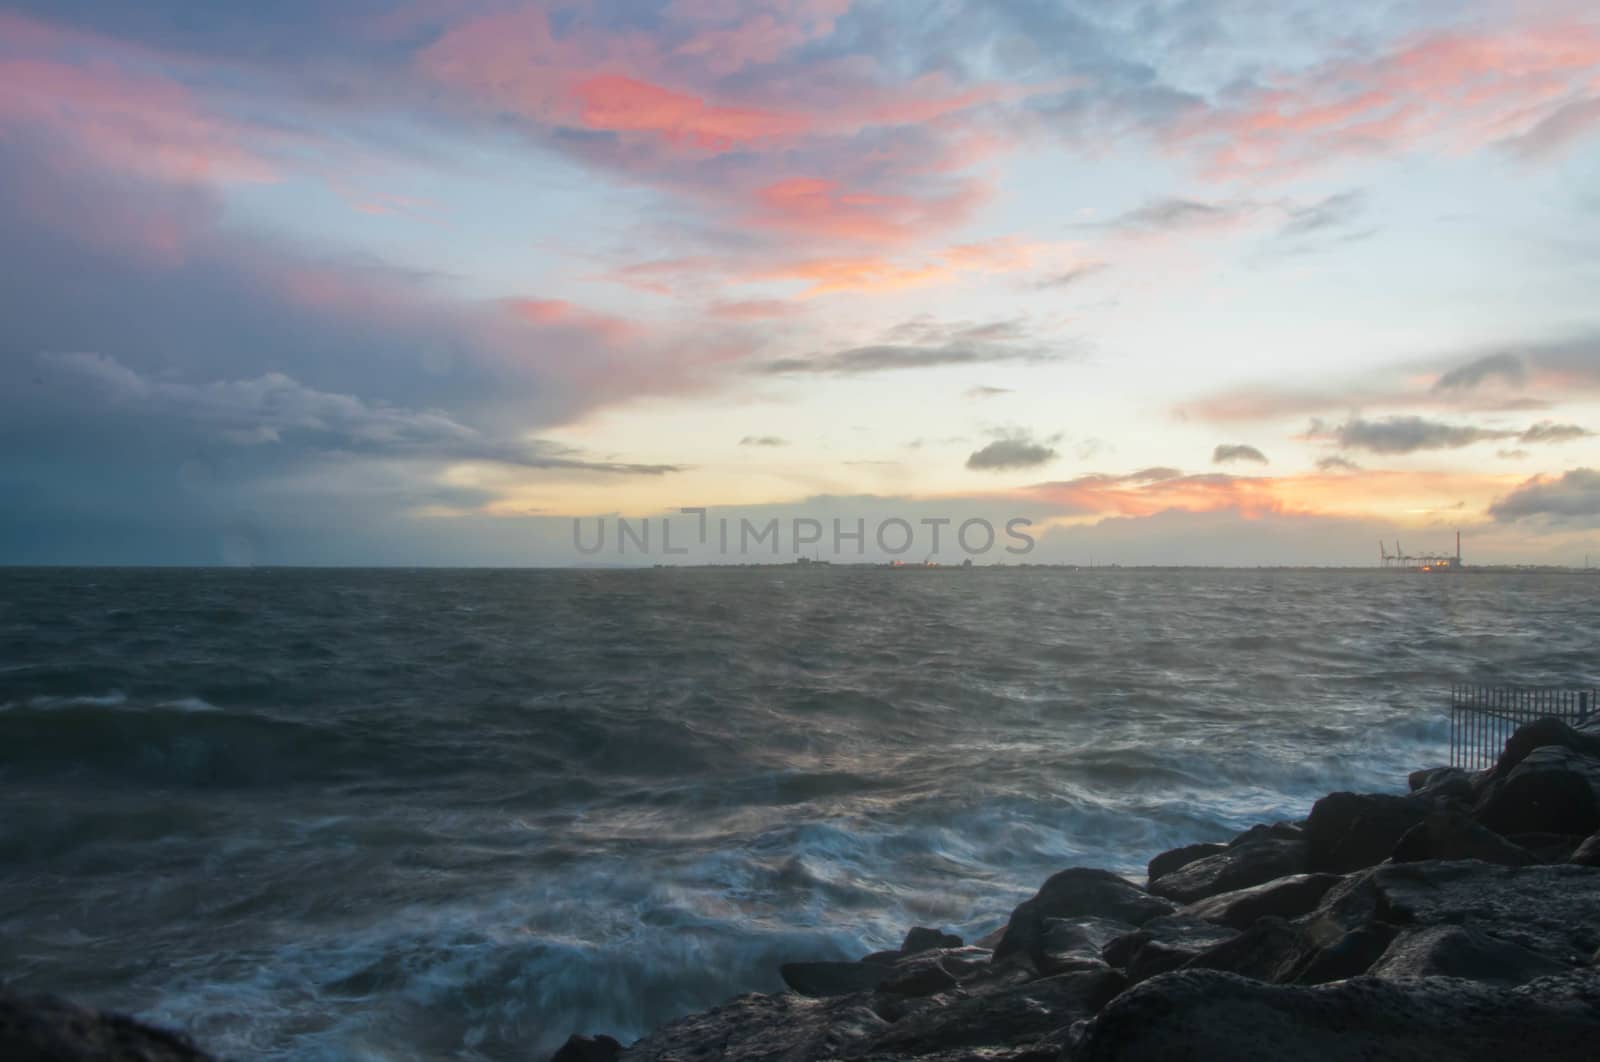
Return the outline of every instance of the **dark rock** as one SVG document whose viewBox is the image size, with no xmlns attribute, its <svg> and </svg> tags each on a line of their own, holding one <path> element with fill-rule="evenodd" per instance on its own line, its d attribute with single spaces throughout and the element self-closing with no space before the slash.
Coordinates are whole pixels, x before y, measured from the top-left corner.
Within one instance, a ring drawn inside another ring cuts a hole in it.
<svg viewBox="0 0 1600 1062">
<path fill-rule="evenodd" d="M 1475 817 L 1486 826 L 1503 834 L 1546 832 L 1586 835 L 1600 828 L 1600 760 L 1561 745 L 1551 744 L 1527 750 L 1504 775 L 1497 766 L 1495 778 L 1485 787 L 1474 810 Z M 1510 754 L 1510 744 L 1500 763 L 1504 766 Z M 1516 733 L 1520 735 L 1538 724 L 1529 724 Z"/>
<path fill-rule="evenodd" d="M 900 949 L 902 956 L 908 956 L 933 949 L 960 948 L 964 943 L 960 936 L 925 927 L 915 927 L 908 932 Z"/>
<path fill-rule="evenodd" d="M 1389 978 L 1453 977 L 1491 984 L 1518 985 L 1543 976 L 1564 972 L 1572 967 L 1479 929 L 1453 925 L 1438 925 L 1409 930 L 1399 935 L 1369 971 L 1370 975 Z"/>
<path fill-rule="evenodd" d="M 1322 872 L 1345 873 L 1375 865 L 1387 858 L 1403 835 L 1424 819 L 1429 803 L 1416 797 L 1337 792 L 1316 801 L 1307 822 L 1306 832 L 1309 845 L 1309 869 Z"/>
<path fill-rule="evenodd" d="M 941 1005 L 926 1007 L 905 1016 L 867 1045 L 869 1056 L 919 1056 L 938 1051 L 966 1047 L 1014 1046 L 1036 1041 L 1097 1012 L 1126 985 L 1121 975 L 1108 968 L 1097 971 L 1063 974 L 976 995 L 939 997 Z"/>
<path fill-rule="evenodd" d="M 936 962 L 917 965 L 896 974 L 879 984 L 877 991 L 898 995 L 917 997 L 930 996 L 955 987 L 958 979 Z"/>
<path fill-rule="evenodd" d="M 618 1062 L 735 1062 L 802 1062 L 859 1055 L 865 1044 L 891 1026 L 870 1008 L 867 995 L 819 1000 L 781 992 L 773 995 L 747 994 L 717 1007 L 669 1023 L 625 1049 Z"/>
<path fill-rule="evenodd" d="M 1301 920 L 1301 926 L 1316 946 L 1325 946 L 1355 929 L 1380 923 L 1404 927 L 1451 925 L 1475 928 L 1555 960 L 1569 964 L 1600 946 L 1600 869 L 1568 865 L 1539 865 L 1516 868 L 1473 861 L 1431 862 L 1386 864 L 1352 877 L 1330 891 L 1316 911 Z"/>
<path fill-rule="evenodd" d="M 551 1058 L 548 1062 L 614 1062 L 621 1054 L 624 1046 L 612 1037 L 604 1035 L 592 1036 L 573 1035 Z"/>
<path fill-rule="evenodd" d="M 1589 1059 L 1600 1036 L 1600 973 L 1588 971 L 1541 979 L 1520 988 L 1503 989 L 1454 980 L 1399 981 L 1362 977 L 1316 987 L 1269 985 L 1222 973 L 1186 970 L 1150 980 L 1121 995 L 1085 1027 L 1072 1056 L 1075 1062 L 1160 1062 L 1219 1059 L 1235 1062 L 1279 1062 L 1284 1058 L 1356 1060 L 1367 1062 L 1425 1062 L 1446 1058 L 1459 1062 L 1503 1062 L 1506 1058 Z"/>
<path fill-rule="evenodd" d="M 1106 919 L 1090 918 L 1077 920 L 1057 919 L 1047 920 L 1041 953 L 1034 962 L 1041 975 L 1054 975 L 1068 972 L 1099 969 L 1107 964 L 1101 952 L 1112 941 L 1136 930 L 1131 924 Z"/>
<path fill-rule="evenodd" d="M 1444 766 L 1425 768 L 1411 772 L 1408 776 L 1408 788 L 1413 793 L 1426 787 L 1441 778 L 1457 774 L 1463 777 L 1467 777 L 1467 772 L 1459 768 Z"/>
<path fill-rule="evenodd" d="M 1412 796 L 1433 803 L 1445 802 L 1471 805 L 1474 799 L 1473 775 L 1460 768 L 1444 767 L 1425 772 L 1424 784 L 1412 787 Z"/>
<path fill-rule="evenodd" d="M 1197 860 L 1151 882 L 1150 892 L 1183 903 L 1189 903 L 1222 893 L 1250 887 L 1283 877 L 1304 872 L 1307 868 L 1307 844 L 1299 840 L 1263 839 L 1227 848 L 1220 853 Z"/>
<path fill-rule="evenodd" d="M 1047 880 L 1034 897 L 1015 907 L 1005 933 L 993 951 L 996 961 L 1021 953 L 1037 960 L 1042 956 L 1046 921 L 1055 918 L 1074 919 L 1094 916 L 1118 920 L 1138 926 L 1152 918 L 1173 912 L 1175 905 L 1150 893 L 1119 876 L 1103 870 L 1087 868 L 1072 868 L 1057 873 Z"/>
<path fill-rule="evenodd" d="M 94 1011 L 56 998 L 41 996 L 27 997 L 0 990 L 0 1058 L 10 1062 L 209 1062 L 212 1058 L 183 1036 L 151 1027 L 124 1016 Z"/>
<path fill-rule="evenodd" d="M 1227 843 L 1229 847 L 1234 847 L 1266 840 L 1305 840 L 1304 828 L 1296 823 L 1280 822 L 1271 824 L 1258 824 L 1237 835 Z"/>
<path fill-rule="evenodd" d="M 1179 914 L 1153 919 L 1138 930 L 1107 943 L 1102 956 L 1110 964 L 1124 969 L 1131 984 L 1180 967 L 1202 952 L 1235 936 L 1234 931 L 1224 926 Z"/>
<path fill-rule="evenodd" d="M 895 949 L 872 952 L 862 957 L 858 962 L 883 965 L 892 965 L 897 962 L 903 957 L 901 952 Z"/>
<path fill-rule="evenodd" d="M 1539 861 L 1532 853 L 1476 822 L 1466 813 L 1450 807 L 1435 807 L 1429 811 L 1423 821 L 1403 835 L 1390 856 L 1396 862 L 1416 862 L 1429 859 L 1444 860 L 1472 859 L 1509 866 L 1527 866 Z"/>
<path fill-rule="evenodd" d="M 1001 925 L 983 936 L 976 941 L 977 946 L 992 950 L 996 948 L 1008 929 L 1008 925 Z"/>
<path fill-rule="evenodd" d="M 1285 980 L 1304 985 L 1322 984 L 1363 974 L 1384 954 L 1400 931 L 1398 927 L 1382 923 L 1376 923 L 1354 929 L 1308 953 Z"/>
<path fill-rule="evenodd" d="M 1550 833 L 1512 834 L 1507 839 L 1529 851 L 1538 863 L 1563 863 L 1568 862 L 1584 839 L 1581 835 Z"/>
<path fill-rule="evenodd" d="M 901 960 L 895 965 L 903 969 L 919 966 L 932 961 L 947 972 L 959 979 L 975 971 L 987 968 L 992 958 L 992 951 L 971 945 L 919 953 Z"/>
<path fill-rule="evenodd" d="M 1600 735 L 1588 729 L 1576 729 L 1555 717 L 1547 717 L 1523 725 L 1513 733 L 1492 772 L 1492 779 L 1504 779 L 1535 749 L 1547 747 L 1561 747 L 1583 757 L 1600 760 Z"/>
<path fill-rule="evenodd" d="M 837 997 L 871 990 L 896 973 L 895 967 L 876 963 L 831 961 L 788 962 L 780 966 L 780 975 L 787 986 L 801 995 L 816 998 Z"/>
<path fill-rule="evenodd" d="M 1177 870 L 1199 859 L 1225 851 L 1228 846 L 1220 843 L 1200 843 L 1185 846 L 1163 852 L 1150 860 L 1147 866 L 1147 880 L 1151 881 Z"/>
<path fill-rule="evenodd" d="M 1218 894 L 1188 905 L 1180 910 L 1180 914 L 1243 930 L 1262 917 L 1294 918 L 1307 913 L 1316 907 L 1328 890 L 1343 880 L 1342 875 L 1321 873 L 1293 875 L 1248 888 Z"/>
<path fill-rule="evenodd" d="M 1283 919 L 1269 916 L 1261 919 L 1239 934 L 1196 955 L 1185 964 L 1185 969 L 1210 970 L 1232 973 L 1262 981 L 1289 981 L 1314 949 L 1314 945 L 1301 929 Z"/>
<path fill-rule="evenodd" d="M 1569 861 L 1574 864 L 1591 867 L 1600 867 L 1600 833 L 1596 833 L 1584 840 L 1571 854 Z"/>
</svg>

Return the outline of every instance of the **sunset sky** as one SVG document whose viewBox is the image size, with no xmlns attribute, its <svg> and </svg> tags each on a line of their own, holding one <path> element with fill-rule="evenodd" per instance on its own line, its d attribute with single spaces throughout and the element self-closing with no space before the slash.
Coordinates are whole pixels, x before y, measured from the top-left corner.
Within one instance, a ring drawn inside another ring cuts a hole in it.
<svg viewBox="0 0 1600 1062">
<path fill-rule="evenodd" d="M 1600 15 L 1592 1 L 1343 4 L 1193 0 L 1128 4 L 680 0 L 612 2 L 209 3 L 46 0 L 0 5 L 0 563 L 570 564 L 572 516 L 678 512 L 1029 517 L 1040 535 L 1039 561 L 1376 564 L 1378 539 L 1444 551 L 1461 529 L 1469 561 L 1600 562 Z"/>
</svg>

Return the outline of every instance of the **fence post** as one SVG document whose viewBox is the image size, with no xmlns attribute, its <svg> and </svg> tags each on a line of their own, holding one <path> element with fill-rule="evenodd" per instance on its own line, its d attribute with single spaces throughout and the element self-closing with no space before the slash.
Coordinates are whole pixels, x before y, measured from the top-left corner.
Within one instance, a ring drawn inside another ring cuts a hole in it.
<svg viewBox="0 0 1600 1062">
<path fill-rule="evenodd" d="M 1586 721 L 1589 711 L 1590 703 L 1590 696 L 1589 691 L 1580 691 L 1578 695 L 1578 721 L 1580 724 Z"/>
</svg>

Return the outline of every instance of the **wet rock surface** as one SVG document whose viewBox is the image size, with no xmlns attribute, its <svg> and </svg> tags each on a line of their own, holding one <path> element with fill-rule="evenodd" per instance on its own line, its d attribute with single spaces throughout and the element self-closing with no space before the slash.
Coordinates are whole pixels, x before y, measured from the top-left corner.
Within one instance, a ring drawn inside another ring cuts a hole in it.
<svg viewBox="0 0 1600 1062">
<path fill-rule="evenodd" d="M 12 1062 L 213 1062 L 213 1057 L 200 1050 L 184 1036 L 154 1028 L 120 1015 L 97 1012 L 51 997 L 14 995 L 0 989 L 0 1058 Z"/>
</svg>

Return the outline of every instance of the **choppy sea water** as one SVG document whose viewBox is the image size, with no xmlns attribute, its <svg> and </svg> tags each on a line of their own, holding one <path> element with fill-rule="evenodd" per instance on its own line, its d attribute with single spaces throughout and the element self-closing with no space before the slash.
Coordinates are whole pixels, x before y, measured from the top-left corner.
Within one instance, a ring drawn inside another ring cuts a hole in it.
<svg viewBox="0 0 1600 1062">
<path fill-rule="evenodd" d="M 1444 758 L 1450 683 L 1597 684 L 1600 580 L 1560 575 L 998 569 L 919 571 L 817 567 L 672 571 L 0 570 L 0 980 L 181 1026 L 214 1051 L 243 1059 L 537 1059 L 575 1030 L 630 1036 L 741 991 L 777 988 L 781 960 L 850 956 L 894 944 L 912 923 L 983 934 L 1055 869 L 1082 863 L 1138 874 L 1156 851 L 1303 812 L 1331 789 L 1402 789 L 1406 771 Z"/>
</svg>

